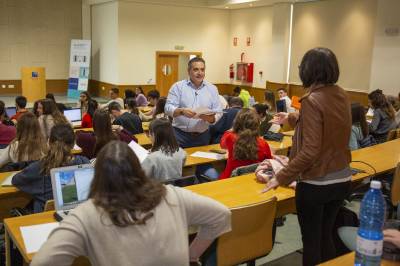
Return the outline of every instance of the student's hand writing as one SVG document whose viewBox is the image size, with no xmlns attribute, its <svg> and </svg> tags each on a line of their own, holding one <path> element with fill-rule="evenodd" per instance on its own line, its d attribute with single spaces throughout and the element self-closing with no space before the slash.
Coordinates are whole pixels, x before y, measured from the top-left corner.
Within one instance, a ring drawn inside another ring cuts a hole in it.
<svg viewBox="0 0 400 266">
<path fill-rule="evenodd" d="M 399 231 L 395 229 L 387 229 L 383 231 L 384 237 L 384 241 L 385 241 L 389 242 L 393 244 L 399 248 L 400 248 L 400 231 Z"/>
<path fill-rule="evenodd" d="M 272 123 L 281 125 L 287 123 L 288 121 L 288 113 L 282 112 L 275 114 L 272 120 L 269 121 L 272 122 Z"/>
<path fill-rule="evenodd" d="M 267 183 L 266 186 L 261 192 L 262 193 L 268 192 L 268 191 L 272 189 L 276 189 L 279 185 L 279 183 L 277 179 L 275 178 L 270 179 Z"/>
</svg>

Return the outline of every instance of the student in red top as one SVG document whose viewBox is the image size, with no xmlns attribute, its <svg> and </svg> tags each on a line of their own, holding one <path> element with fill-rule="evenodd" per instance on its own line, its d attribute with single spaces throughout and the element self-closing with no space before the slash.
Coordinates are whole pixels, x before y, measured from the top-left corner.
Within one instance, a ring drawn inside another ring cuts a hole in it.
<svg viewBox="0 0 400 266">
<path fill-rule="evenodd" d="M 93 122 L 92 122 L 94 114 L 94 113 L 98 108 L 98 104 L 96 100 L 90 99 L 88 102 L 87 106 L 87 110 L 84 114 L 82 118 L 81 127 L 84 128 L 92 128 L 93 126 Z"/>
<path fill-rule="evenodd" d="M 15 115 L 10 118 L 13 123 L 16 124 L 19 119 L 21 115 L 29 111 L 26 109 L 27 99 L 27 98 L 23 96 L 17 96 L 15 100 L 15 103 L 17 111 Z"/>
<path fill-rule="evenodd" d="M 238 167 L 244 166 L 263 161 L 265 159 L 271 159 L 272 157 L 271 151 L 269 146 L 265 140 L 259 137 L 259 126 L 260 122 L 257 113 L 253 110 L 244 107 L 237 115 L 234 121 L 232 130 L 226 131 L 223 136 L 220 143 L 222 149 L 228 149 L 228 158 L 225 170 L 220 175 L 219 179 L 229 178 L 233 170 Z"/>
<path fill-rule="evenodd" d="M 8 119 L 7 121 L 7 117 L 5 105 L 3 101 L 0 101 L 0 149 L 7 147 L 10 142 L 15 138 L 16 134 L 16 128 L 13 126 L 8 124 L 12 124 Z"/>
</svg>

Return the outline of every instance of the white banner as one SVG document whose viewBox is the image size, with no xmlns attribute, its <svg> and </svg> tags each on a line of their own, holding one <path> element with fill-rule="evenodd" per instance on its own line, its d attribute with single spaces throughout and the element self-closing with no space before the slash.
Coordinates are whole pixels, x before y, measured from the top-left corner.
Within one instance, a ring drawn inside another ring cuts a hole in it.
<svg viewBox="0 0 400 266">
<path fill-rule="evenodd" d="M 79 98 L 80 91 L 86 91 L 88 87 L 89 73 L 90 68 L 91 46 L 91 40 L 71 40 L 70 59 L 69 83 L 68 86 L 68 97 L 75 98 Z"/>
</svg>

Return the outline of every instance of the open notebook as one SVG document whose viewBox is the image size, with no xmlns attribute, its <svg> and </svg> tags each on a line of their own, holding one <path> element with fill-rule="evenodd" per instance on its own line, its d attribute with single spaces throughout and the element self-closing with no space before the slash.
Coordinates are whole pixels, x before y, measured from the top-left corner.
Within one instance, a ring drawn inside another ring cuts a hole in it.
<svg viewBox="0 0 400 266">
<path fill-rule="evenodd" d="M 5 179 L 3 181 L 1 184 L 1 186 L 5 187 L 10 186 L 12 186 L 12 182 L 11 182 L 14 175 L 18 173 L 19 172 L 15 172 L 11 174 Z"/>
</svg>

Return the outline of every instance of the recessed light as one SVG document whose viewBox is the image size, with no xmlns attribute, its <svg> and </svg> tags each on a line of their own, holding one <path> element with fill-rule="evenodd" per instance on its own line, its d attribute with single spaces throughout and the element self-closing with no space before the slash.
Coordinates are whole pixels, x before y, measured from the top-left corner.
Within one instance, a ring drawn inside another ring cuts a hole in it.
<svg viewBox="0 0 400 266">
<path fill-rule="evenodd" d="M 227 6 L 225 6 L 225 9 L 229 9 L 229 7 Z"/>
</svg>

